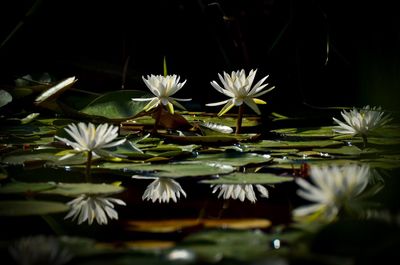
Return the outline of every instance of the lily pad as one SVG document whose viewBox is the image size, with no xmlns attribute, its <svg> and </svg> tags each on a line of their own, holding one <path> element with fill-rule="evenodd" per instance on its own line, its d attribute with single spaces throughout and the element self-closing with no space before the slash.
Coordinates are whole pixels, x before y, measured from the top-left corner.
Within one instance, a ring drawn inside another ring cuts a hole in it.
<svg viewBox="0 0 400 265">
<path fill-rule="evenodd" d="M 339 148 L 317 148 L 312 150 L 318 152 L 319 152 L 331 155 L 342 155 L 357 156 L 369 154 L 375 154 L 379 153 L 379 151 L 373 148 L 361 149 L 356 146 L 343 146 Z"/>
<path fill-rule="evenodd" d="M 330 147 L 339 146 L 343 145 L 343 143 L 338 141 L 328 140 L 306 141 L 290 141 L 270 140 L 262 140 L 262 141 L 255 143 L 249 143 L 245 144 L 250 148 L 260 148 L 265 149 L 276 148 L 283 149 L 281 148 L 298 149 L 305 149 L 321 147 Z"/>
<path fill-rule="evenodd" d="M 137 98 L 144 97 L 150 94 L 146 92 L 135 90 L 121 90 L 119 91 L 115 91 L 104 94 L 94 100 L 81 110 L 82 113 L 95 116 L 100 116 L 109 119 L 124 120 L 135 116 L 142 111 L 147 102 L 140 102 L 132 101 L 131 98 Z"/>
<path fill-rule="evenodd" d="M 27 201 L 9 200 L 11 201 L 0 201 L 0 216 L 20 216 L 39 215 L 43 215 L 64 212 L 69 210 L 69 206 L 63 203 L 58 202 L 44 201 L 33 200 Z"/>
<path fill-rule="evenodd" d="M 13 152 L 8 153 L 7 155 L 3 156 L 1 162 L 12 165 L 27 165 L 33 162 L 37 163 L 42 162 L 43 164 L 54 165 L 71 165 L 82 164 L 86 163 L 87 159 L 83 153 L 79 154 L 67 159 L 59 161 L 60 156 L 55 155 L 65 149 L 42 149 L 40 150 L 29 150 L 25 151 L 17 150 Z"/>
<path fill-rule="evenodd" d="M 136 175 L 147 175 L 155 177 L 169 177 L 173 178 L 186 177 L 192 177 L 205 176 L 230 173 L 234 171 L 234 167 L 227 165 L 223 165 L 215 163 L 211 164 L 212 163 L 180 163 L 158 164 L 144 164 L 122 163 L 105 163 L 98 165 L 98 168 L 110 169 L 115 170 L 120 170 L 126 172 L 130 172 Z"/>
<path fill-rule="evenodd" d="M 236 125 L 236 115 L 233 115 L 227 114 L 222 117 L 218 117 L 215 113 L 190 112 L 189 112 L 183 112 L 182 115 L 190 122 L 200 121 L 205 122 L 209 122 L 223 125 L 231 127 L 235 127 Z M 256 126 L 260 124 L 260 117 L 256 116 L 244 116 L 242 120 L 242 127 L 252 127 Z"/>
<path fill-rule="evenodd" d="M 322 138 L 330 138 L 334 136 L 335 134 L 333 131 L 333 126 L 327 126 L 325 127 L 320 127 L 300 128 L 287 128 L 272 130 L 272 132 L 282 134 L 285 136 L 299 137 Z"/>
<path fill-rule="evenodd" d="M 4 90 L 0 90 L 0 108 L 6 105 L 12 101 L 12 98 L 11 94 Z"/>
<path fill-rule="evenodd" d="M 43 191 L 44 194 L 62 195 L 63 196 L 75 197 L 82 194 L 97 195 L 107 195 L 120 193 L 126 190 L 122 187 L 110 184 L 100 183 L 101 184 L 95 183 L 57 183 L 54 189 Z"/>
<path fill-rule="evenodd" d="M 269 155 L 264 155 L 253 153 L 229 152 L 223 152 L 225 153 L 209 154 L 201 154 L 194 158 L 189 160 L 201 163 L 219 163 L 238 167 L 247 165 L 252 164 L 260 164 L 267 163 L 273 160 Z"/>
<path fill-rule="evenodd" d="M 224 175 L 216 179 L 204 180 L 200 183 L 215 184 L 275 184 L 284 182 L 293 181 L 293 177 L 281 176 L 270 173 L 245 173 L 235 172 L 230 174 Z"/>
</svg>

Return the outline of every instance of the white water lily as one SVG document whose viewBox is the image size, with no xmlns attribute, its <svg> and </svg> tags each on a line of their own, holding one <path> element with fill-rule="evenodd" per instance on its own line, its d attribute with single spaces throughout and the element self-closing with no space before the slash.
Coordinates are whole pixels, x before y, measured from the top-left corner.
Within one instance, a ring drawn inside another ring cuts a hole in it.
<svg viewBox="0 0 400 265">
<path fill-rule="evenodd" d="M 118 220 L 118 213 L 114 208 L 114 204 L 122 205 L 126 206 L 125 202 L 119 199 L 97 195 L 88 195 L 84 194 L 71 201 L 67 203 L 71 208 L 67 215 L 66 215 L 64 219 L 72 218 L 73 222 L 78 217 L 78 224 L 81 224 L 86 221 L 91 225 L 95 219 L 99 225 L 108 224 L 108 219 L 114 219 Z"/>
<path fill-rule="evenodd" d="M 155 96 L 150 98 L 132 98 L 133 101 L 150 101 L 144 108 L 145 111 L 148 111 L 158 106 L 160 103 L 168 108 L 168 109 L 173 115 L 174 109 L 173 105 L 177 106 L 178 108 L 185 109 L 178 101 L 189 101 L 192 99 L 183 99 L 179 98 L 171 97 L 183 87 L 186 82 L 186 80 L 180 83 L 180 76 L 174 75 L 169 75 L 165 76 L 159 75 L 148 75 L 147 78 L 141 77 L 146 85 Z"/>
<path fill-rule="evenodd" d="M 312 202 L 312 204 L 301 206 L 293 210 L 293 215 L 296 218 L 331 222 L 336 218 L 339 212 L 348 206 L 352 202 L 364 191 L 368 184 L 370 171 L 368 165 L 364 164 L 360 165 L 354 164 L 349 164 L 344 166 L 330 165 L 332 166 L 311 166 L 309 174 L 313 184 L 301 178 L 296 178 L 296 183 L 301 187 L 296 193 L 302 198 Z"/>
<path fill-rule="evenodd" d="M 148 185 L 142 197 L 143 200 L 150 200 L 154 203 L 158 200 L 159 203 L 167 203 L 171 200 L 176 203 L 179 198 L 180 198 L 181 194 L 186 198 L 186 193 L 178 182 L 170 178 L 162 177 L 156 177 L 153 182 Z M 140 176 L 136 178 L 141 178 Z"/>
<path fill-rule="evenodd" d="M 219 73 L 218 75 L 220 80 L 223 86 L 223 89 L 216 81 L 212 81 L 211 84 L 217 91 L 231 98 L 220 102 L 206 104 L 206 106 L 216 106 L 220 105 L 225 104 L 225 105 L 218 114 L 218 116 L 221 116 L 230 110 L 234 106 L 239 106 L 244 103 L 250 107 L 253 111 L 260 115 L 261 113 L 257 105 L 258 104 L 266 104 L 266 102 L 260 99 L 256 98 L 273 90 L 276 87 L 272 87 L 264 91 L 262 91 L 268 84 L 263 84 L 268 77 L 266 76 L 253 86 L 252 86 L 257 70 L 250 70 L 248 77 L 243 69 L 240 71 L 232 72 L 230 75 L 223 71 L 224 78 Z"/>
<path fill-rule="evenodd" d="M 214 185 L 211 185 L 211 188 L 213 188 L 213 193 L 215 193 L 219 190 L 218 198 L 223 197 L 223 199 L 238 199 L 243 202 L 246 198 L 247 199 L 253 203 L 255 203 L 257 199 L 256 194 L 253 187 L 253 184 L 218 184 Z M 268 190 L 262 185 L 258 184 L 254 184 L 254 185 L 261 195 L 261 197 L 268 198 L 269 194 L 268 195 Z"/>
<path fill-rule="evenodd" d="M 73 257 L 72 253 L 66 248 L 62 246 L 61 242 L 56 237 L 52 236 L 36 235 L 38 236 L 32 236 L 21 238 L 15 242 L 9 247 L 9 251 L 16 264 L 25 265 L 60 265 L 67 264 Z"/>
<path fill-rule="evenodd" d="M 391 121 L 390 115 L 385 113 L 380 107 L 371 107 L 367 105 L 360 110 L 358 110 L 355 108 L 349 111 L 343 110 L 341 114 L 345 121 L 345 123 L 335 118 L 332 119 L 339 125 L 333 131 L 344 134 L 359 135 L 365 137 L 372 131 L 377 128 L 381 127 L 385 125 Z"/>
<path fill-rule="evenodd" d="M 102 149 L 118 146 L 126 141 L 125 139 L 114 141 L 118 136 L 118 127 L 112 125 L 106 124 L 102 124 L 97 127 L 91 123 L 86 124 L 82 122 L 77 124 L 79 125 L 73 124 L 68 125 L 65 131 L 72 137 L 74 141 L 64 138 L 57 136 L 55 138 L 65 143 L 73 148 L 77 152 L 74 154 L 67 154 L 60 158 L 60 160 L 68 158 L 78 153 L 85 152 L 91 152 L 95 155 L 100 156 L 104 156 L 108 154 L 108 152 Z"/>
</svg>

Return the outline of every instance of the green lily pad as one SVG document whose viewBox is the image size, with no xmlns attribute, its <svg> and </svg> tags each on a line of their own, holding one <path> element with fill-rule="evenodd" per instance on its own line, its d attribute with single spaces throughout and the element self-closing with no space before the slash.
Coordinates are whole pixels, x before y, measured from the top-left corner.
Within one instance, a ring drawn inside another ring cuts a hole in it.
<svg viewBox="0 0 400 265">
<path fill-rule="evenodd" d="M 85 114 L 104 117 L 108 119 L 124 120 L 135 116 L 142 111 L 144 107 L 148 102 L 137 102 L 130 99 L 144 97 L 150 95 L 146 92 L 135 90 L 121 90 L 119 91 L 115 91 L 104 94 L 94 100 L 80 111 Z"/>
<path fill-rule="evenodd" d="M 40 192 L 51 189 L 53 189 L 57 186 L 53 183 L 37 183 L 17 182 L 12 182 L 0 187 L 0 194 L 22 193 L 29 193 L 33 192 L 35 193 Z"/>
<path fill-rule="evenodd" d="M 330 138 L 334 136 L 335 134 L 333 131 L 333 126 L 327 126 L 325 127 L 321 127 L 301 128 L 287 128 L 272 130 L 272 132 L 278 133 L 287 136 L 300 137 L 321 138 Z"/>
<path fill-rule="evenodd" d="M 78 196 L 82 194 L 99 195 L 106 195 L 115 194 L 123 192 L 125 188 L 111 184 L 101 183 L 57 183 L 54 189 L 43 191 L 43 193 L 47 194 L 60 195 L 65 196 L 74 197 Z"/>
<path fill-rule="evenodd" d="M 238 167 L 247 165 L 252 164 L 258 164 L 267 163 L 273 160 L 269 155 L 264 155 L 253 153 L 229 152 L 223 152 L 225 153 L 209 154 L 200 154 L 195 158 L 189 159 L 199 163 L 217 163 L 229 165 Z"/>
<path fill-rule="evenodd" d="M 236 115 L 226 114 L 221 117 L 219 117 L 214 113 L 191 112 L 183 112 L 181 113 L 184 117 L 184 118 L 190 122 L 200 121 L 205 122 L 209 122 L 223 125 L 231 127 L 235 127 L 236 125 Z M 242 127 L 252 127 L 256 126 L 260 124 L 260 117 L 256 116 L 244 116 L 242 120 Z"/>
<path fill-rule="evenodd" d="M 99 168 L 115 170 L 120 170 L 125 172 L 129 171 L 136 175 L 148 175 L 156 177 L 170 177 L 174 178 L 185 177 L 193 177 L 213 175 L 230 173 L 234 171 L 234 167 L 227 165 L 223 165 L 215 163 L 214 164 L 206 163 L 191 163 L 187 162 L 185 163 L 155 164 L 144 164 L 122 163 L 105 163 L 98 165 L 97 169 Z"/>
<path fill-rule="evenodd" d="M 317 148 L 312 150 L 318 152 L 319 152 L 331 155 L 342 155 L 357 156 L 369 154 L 375 154 L 379 153 L 379 151 L 373 148 L 361 149 L 356 146 L 343 146 L 339 148 Z"/>
<path fill-rule="evenodd" d="M 201 183 L 214 184 L 275 184 L 284 182 L 293 181 L 292 177 L 279 176 L 274 174 L 268 173 L 245 173 L 235 172 L 230 174 L 224 175 L 216 179 L 206 180 L 201 181 Z"/>
<path fill-rule="evenodd" d="M 262 141 L 255 143 L 246 143 L 247 148 L 255 148 L 264 149 L 277 148 L 281 149 L 285 148 L 292 149 L 305 149 L 321 147 L 330 147 L 339 146 L 343 145 L 343 143 L 338 141 L 328 140 L 306 141 L 290 141 L 270 140 L 262 140 Z"/>
<path fill-rule="evenodd" d="M 43 215 L 64 212 L 69 210 L 69 206 L 63 203 L 47 201 L 40 201 L 36 200 L 24 201 L 11 200 L 9 201 L 0 201 L 0 216 L 20 216 L 39 215 Z"/>
<path fill-rule="evenodd" d="M 59 160 L 60 156 L 55 155 L 65 149 L 42 149 L 40 150 L 30 150 L 24 151 L 18 150 L 8 153 L 7 155 L 3 156 L 1 162 L 12 165 L 25 165 L 34 162 L 38 163 L 39 162 L 43 162 L 43 164 L 54 165 L 71 165 L 82 164 L 86 163 L 87 159 L 83 153 L 79 154 L 67 159 L 63 160 Z"/>
<path fill-rule="evenodd" d="M 11 94 L 4 90 L 0 90 L 0 108 L 6 105 L 12 101 L 12 96 Z"/>
</svg>

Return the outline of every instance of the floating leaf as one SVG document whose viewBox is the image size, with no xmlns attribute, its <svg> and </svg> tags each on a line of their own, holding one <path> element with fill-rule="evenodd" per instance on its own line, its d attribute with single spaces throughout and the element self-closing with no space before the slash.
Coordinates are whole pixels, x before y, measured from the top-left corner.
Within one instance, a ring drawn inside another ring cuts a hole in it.
<svg viewBox="0 0 400 265">
<path fill-rule="evenodd" d="M 6 105 L 12 101 L 12 98 L 11 94 L 4 90 L 0 90 L 0 108 Z"/>
<path fill-rule="evenodd" d="M 230 127 L 235 127 L 236 125 L 236 115 L 226 114 L 222 117 L 217 116 L 215 113 L 192 112 L 182 112 L 182 115 L 190 122 L 195 122 L 199 121 L 204 122 L 209 122 L 213 123 L 220 124 Z M 244 116 L 242 120 L 242 127 L 253 127 L 259 125 L 261 120 L 259 116 Z"/>
<path fill-rule="evenodd" d="M 66 90 L 72 86 L 77 80 L 75 77 L 70 77 L 64 80 L 63 80 L 45 91 L 36 98 L 34 103 L 37 105 L 40 105 L 46 102 L 53 100 Z"/>
<path fill-rule="evenodd" d="M 369 148 L 365 149 L 361 149 L 356 146 L 343 146 L 339 148 L 319 148 L 313 149 L 314 151 L 323 153 L 331 155 L 347 155 L 356 156 L 370 154 L 377 154 L 379 151 L 375 149 Z"/>
<path fill-rule="evenodd" d="M 125 189 L 122 187 L 111 184 L 100 183 L 57 183 L 54 189 L 43 191 L 43 193 L 47 194 L 51 194 L 58 195 L 74 197 L 78 196 L 82 194 L 97 195 L 107 195 L 119 193 L 123 192 Z"/>
<path fill-rule="evenodd" d="M 69 206 L 63 203 L 47 201 L 41 201 L 35 200 L 25 201 L 9 200 L 11 201 L 0 201 L 0 216 L 21 216 L 38 215 L 42 215 L 63 212 L 69 210 Z"/>
<path fill-rule="evenodd" d="M 1 162 L 12 165 L 26 165 L 33 162 L 43 162 L 43 164 L 54 165 L 71 165 L 82 164 L 86 163 L 87 159 L 83 153 L 78 154 L 70 158 L 63 160 L 59 160 L 60 156 L 56 154 L 60 152 L 65 150 L 63 149 L 43 149 L 39 150 L 30 150 L 24 151 L 18 150 L 11 152 L 4 156 L 3 156 Z"/>
<path fill-rule="evenodd" d="M 245 166 L 251 164 L 258 164 L 267 163 L 273 160 L 269 155 L 264 155 L 253 153 L 229 152 L 223 152 L 225 153 L 209 154 L 201 154 L 194 158 L 190 160 L 200 163 L 216 163 L 225 164 L 233 166 Z"/>
<path fill-rule="evenodd" d="M 121 90 L 107 93 L 98 97 L 81 110 L 82 113 L 95 116 L 100 116 L 108 119 L 115 120 L 125 120 L 131 118 L 135 116 L 143 110 L 143 107 L 148 103 L 144 102 L 136 102 L 131 100 L 131 98 L 138 98 L 143 97 L 148 95 L 148 93 L 143 91 L 135 90 Z"/>
<path fill-rule="evenodd" d="M 198 124 L 202 127 L 203 127 L 212 131 L 216 131 L 216 132 L 229 134 L 233 132 L 233 129 L 230 127 L 225 125 L 209 122 L 201 122 Z"/>
<path fill-rule="evenodd" d="M 272 132 L 282 134 L 285 136 L 297 137 L 324 138 L 330 138 L 334 136 L 335 134 L 333 130 L 333 126 L 328 126 L 326 127 L 320 127 L 300 128 L 287 128 L 272 130 Z"/>
<path fill-rule="evenodd" d="M 230 174 L 224 175 L 216 179 L 204 180 L 200 183 L 215 184 L 275 184 L 284 182 L 293 181 L 293 177 L 280 176 L 275 174 L 269 173 L 247 173 L 235 172 Z"/>
<path fill-rule="evenodd" d="M 234 168 L 228 165 L 215 164 L 203 163 L 191 163 L 181 163 L 159 164 L 143 164 L 121 163 L 105 163 L 98 165 L 98 168 L 111 169 L 116 170 L 120 170 L 126 172 L 130 172 L 137 175 L 148 175 L 156 177 L 170 177 L 174 178 L 183 177 L 192 177 L 213 175 L 222 174 L 226 174 L 234 171 Z"/>
<path fill-rule="evenodd" d="M 291 141 L 269 140 L 262 140 L 262 141 L 255 143 L 246 143 L 245 146 L 249 148 L 260 148 L 264 149 L 277 148 L 286 148 L 305 149 L 309 148 L 326 147 L 330 147 L 339 146 L 343 145 L 343 143 L 338 141 L 328 140 L 306 141 Z"/>
</svg>

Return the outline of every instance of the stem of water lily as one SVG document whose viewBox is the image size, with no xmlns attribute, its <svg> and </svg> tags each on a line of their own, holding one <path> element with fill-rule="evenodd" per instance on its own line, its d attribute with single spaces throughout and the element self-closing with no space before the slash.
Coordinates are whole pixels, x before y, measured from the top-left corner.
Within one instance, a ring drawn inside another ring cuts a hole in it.
<svg viewBox="0 0 400 265">
<path fill-rule="evenodd" d="M 242 119 L 244 110 L 244 106 L 243 104 L 239 106 L 238 114 L 236 124 L 236 129 L 235 134 L 239 134 L 241 130 L 242 124 Z"/>
<path fill-rule="evenodd" d="M 91 180 L 91 172 L 92 156 L 92 151 L 88 151 L 88 155 L 87 159 L 86 168 L 85 172 L 86 182 L 90 182 Z"/>
<path fill-rule="evenodd" d="M 162 112 L 162 104 L 159 104 L 156 109 L 155 112 L 155 121 L 153 129 L 153 134 L 157 134 L 158 125 L 160 121 Z"/>
<path fill-rule="evenodd" d="M 366 148 L 368 144 L 368 140 L 366 135 L 362 135 L 363 143 L 363 148 Z"/>
</svg>

